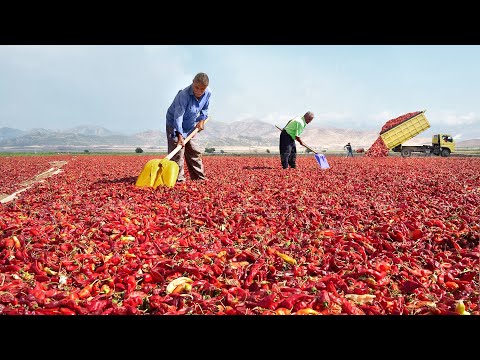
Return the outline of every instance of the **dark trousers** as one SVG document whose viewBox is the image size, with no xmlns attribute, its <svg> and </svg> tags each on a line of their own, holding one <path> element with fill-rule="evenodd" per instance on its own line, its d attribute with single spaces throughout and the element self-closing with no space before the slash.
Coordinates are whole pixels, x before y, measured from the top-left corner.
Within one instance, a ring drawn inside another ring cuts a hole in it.
<svg viewBox="0 0 480 360">
<path fill-rule="evenodd" d="M 296 148 L 296 144 L 294 139 L 283 129 L 280 135 L 280 144 L 279 148 L 280 152 L 281 164 L 283 169 L 287 169 L 290 165 L 291 168 L 296 168 L 296 154 L 297 156 Z"/>
</svg>

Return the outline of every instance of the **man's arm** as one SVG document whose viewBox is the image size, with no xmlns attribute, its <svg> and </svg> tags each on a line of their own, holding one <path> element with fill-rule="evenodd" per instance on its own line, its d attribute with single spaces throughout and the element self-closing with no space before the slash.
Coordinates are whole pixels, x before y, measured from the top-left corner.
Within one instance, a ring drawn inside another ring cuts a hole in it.
<svg viewBox="0 0 480 360">
<path fill-rule="evenodd" d="M 202 109 L 199 117 L 198 118 L 199 121 L 204 120 L 207 118 L 208 118 L 209 110 L 209 108 L 210 94 L 209 94 L 204 105 Z"/>
<path fill-rule="evenodd" d="M 183 114 L 180 116 L 175 118 L 175 124 L 174 128 L 175 134 L 178 139 L 177 144 L 182 145 L 180 146 L 184 147 L 184 139 L 182 133 L 183 135 L 183 125 L 182 127 L 183 119 Z"/>
<path fill-rule="evenodd" d="M 178 138 L 178 142 L 177 143 L 184 147 L 183 126 L 183 119 L 188 101 L 186 97 L 179 94 L 179 95 L 175 101 L 174 118 L 174 128 L 175 134 Z"/>
<path fill-rule="evenodd" d="M 299 136 L 296 136 L 296 141 L 298 141 L 303 147 L 304 145 L 304 144 L 302 140 Z"/>
<path fill-rule="evenodd" d="M 198 130 L 200 131 L 204 130 L 204 123 L 207 118 L 208 118 L 209 110 L 209 103 L 210 97 L 209 95 L 202 109 L 198 118 L 198 123 L 196 124 L 196 128 L 200 129 Z"/>
<path fill-rule="evenodd" d="M 296 120 L 295 123 L 295 128 L 296 126 L 295 133 L 297 134 L 295 138 L 303 147 L 305 145 L 300 137 L 302 130 L 299 123 Z"/>
</svg>

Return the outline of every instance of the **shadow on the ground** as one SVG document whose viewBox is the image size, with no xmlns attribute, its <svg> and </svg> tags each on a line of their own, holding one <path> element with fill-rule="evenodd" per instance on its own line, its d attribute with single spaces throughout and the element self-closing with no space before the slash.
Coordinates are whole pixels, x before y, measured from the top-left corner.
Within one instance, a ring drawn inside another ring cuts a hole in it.
<svg viewBox="0 0 480 360">
<path fill-rule="evenodd" d="M 124 177 L 124 178 L 109 180 L 101 180 L 94 182 L 97 184 L 105 184 L 126 183 L 135 184 L 137 177 Z"/>
</svg>

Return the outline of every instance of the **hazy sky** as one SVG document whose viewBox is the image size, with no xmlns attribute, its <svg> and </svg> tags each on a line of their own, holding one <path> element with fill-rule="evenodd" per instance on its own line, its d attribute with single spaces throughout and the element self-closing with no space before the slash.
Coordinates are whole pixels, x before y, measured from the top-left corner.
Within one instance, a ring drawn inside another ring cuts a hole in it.
<svg viewBox="0 0 480 360">
<path fill-rule="evenodd" d="M 190 85 L 196 72 L 205 72 L 209 75 L 212 92 L 210 111 L 211 119 L 227 123 L 252 118 L 283 126 L 291 118 L 311 110 L 316 114 L 311 127 L 345 128 L 380 131 L 385 122 L 408 112 L 427 110 L 425 114 L 431 125 L 428 131 L 450 133 L 460 140 L 480 138 L 480 45 L 255 45 L 144 46 L 140 45 L 64 45 L 14 46 L 0 45 L 0 126 L 26 130 L 33 128 L 66 129 L 81 125 L 95 125 L 127 134 L 148 130 L 164 130 L 165 114 L 178 90 Z"/>
</svg>

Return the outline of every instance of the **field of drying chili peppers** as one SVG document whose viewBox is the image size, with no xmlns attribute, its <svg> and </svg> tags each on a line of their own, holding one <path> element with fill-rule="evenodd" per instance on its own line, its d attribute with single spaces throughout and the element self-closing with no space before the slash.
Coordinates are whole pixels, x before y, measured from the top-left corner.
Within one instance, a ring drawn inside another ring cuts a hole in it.
<svg viewBox="0 0 480 360">
<path fill-rule="evenodd" d="M 321 170 L 312 155 L 299 156 L 298 169 L 281 170 L 279 158 L 274 156 L 205 156 L 204 161 L 209 181 L 179 184 L 172 188 L 142 189 L 134 186 L 138 174 L 152 156 L 74 155 L 0 157 L 0 192 L 4 198 L 29 184 L 30 188 L 17 194 L 17 198 L 0 204 L 0 315 L 136 314 L 140 315 L 185 314 L 243 315 L 306 314 L 479 314 L 480 158 L 386 157 L 329 157 L 330 170 Z M 38 182 L 38 175 L 51 168 L 53 164 L 61 164 L 62 171 Z"/>
</svg>

